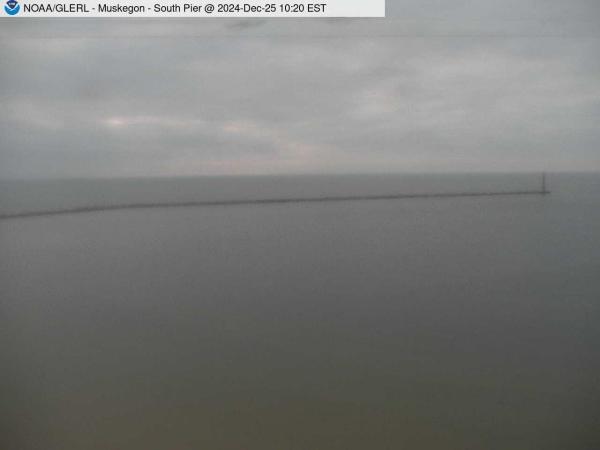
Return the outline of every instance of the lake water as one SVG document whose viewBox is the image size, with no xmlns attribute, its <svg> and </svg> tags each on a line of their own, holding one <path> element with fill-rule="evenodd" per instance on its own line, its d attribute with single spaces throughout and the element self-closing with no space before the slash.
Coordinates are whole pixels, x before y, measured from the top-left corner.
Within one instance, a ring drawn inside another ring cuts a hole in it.
<svg viewBox="0 0 600 450">
<path fill-rule="evenodd" d="M 590 450 L 600 448 L 600 175 L 554 174 L 550 176 L 551 196 L 388 200 L 109 211 L 0 221 L 0 418 L 0 447 L 7 450 L 164 449 L 383 449 Z M 347 176 L 187 179 L 181 180 L 1 181 L 0 209 L 2 213 L 122 202 L 308 196 L 537 188 L 540 180 L 534 175 L 423 176 Z"/>
</svg>

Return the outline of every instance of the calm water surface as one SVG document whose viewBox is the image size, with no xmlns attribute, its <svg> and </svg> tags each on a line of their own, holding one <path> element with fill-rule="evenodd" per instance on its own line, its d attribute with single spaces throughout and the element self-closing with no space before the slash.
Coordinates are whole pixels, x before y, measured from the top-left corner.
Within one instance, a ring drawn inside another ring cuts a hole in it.
<svg viewBox="0 0 600 450">
<path fill-rule="evenodd" d="M 550 196 L 263 205 L 104 212 L 0 221 L 0 447 L 7 450 L 127 449 L 600 449 L 600 175 L 553 175 Z M 73 189 L 72 184 L 3 186 L 3 211 L 122 199 L 194 195 L 194 182 L 132 180 Z M 230 186 L 227 194 L 388 192 L 397 187 L 392 177 L 214 182 L 201 195 L 226 195 L 214 183 Z M 405 189 L 462 189 L 465 178 L 396 179 Z M 516 178 L 479 178 L 469 186 L 514 186 Z"/>
</svg>

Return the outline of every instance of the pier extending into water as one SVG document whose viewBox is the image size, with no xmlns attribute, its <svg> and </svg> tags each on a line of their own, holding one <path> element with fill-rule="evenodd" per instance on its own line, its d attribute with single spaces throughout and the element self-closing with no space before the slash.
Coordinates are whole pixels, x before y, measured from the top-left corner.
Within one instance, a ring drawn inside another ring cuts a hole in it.
<svg viewBox="0 0 600 450">
<path fill-rule="evenodd" d="M 255 199 L 241 199 L 206 201 L 159 202 L 155 203 L 137 203 L 106 205 L 94 205 L 48 210 L 26 211 L 11 213 L 0 214 L 0 220 L 84 213 L 121 210 L 172 208 L 197 207 L 283 204 L 306 203 L 343 202 L 354 201 L 379 200 L 423 199 L 473 197 L 529 196 L 534 195 L 546 195 L 550 193 L 547 187 L 546 175 L 542 173 L 542 181 L 540 189 L 532 190 L 473 192 L 464 192 L 397 194 L 336 196 L 308 197 L 290 197 Z"/>
</svg>

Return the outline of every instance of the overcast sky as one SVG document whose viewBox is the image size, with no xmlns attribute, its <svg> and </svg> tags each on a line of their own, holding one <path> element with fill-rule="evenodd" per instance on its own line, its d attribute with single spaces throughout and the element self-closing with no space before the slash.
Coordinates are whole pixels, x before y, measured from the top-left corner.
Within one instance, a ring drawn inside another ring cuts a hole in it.
<svg viewBox="0 0 600 450">
<path fill-rule="evenodd" d="M 596 0 L 388 0 L 387 20 L 154 20 L 0 19 L 0 178 L 211 175 L 279 173 L 600 170 L 600 2 Z"/>
</svg>

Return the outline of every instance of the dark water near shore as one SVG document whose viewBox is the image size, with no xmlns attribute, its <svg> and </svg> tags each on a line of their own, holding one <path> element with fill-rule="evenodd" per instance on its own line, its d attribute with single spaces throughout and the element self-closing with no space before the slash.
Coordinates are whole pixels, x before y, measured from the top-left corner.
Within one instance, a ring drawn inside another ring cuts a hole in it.
<svg viewBox="0 0 600 450">
<path fill-rule="evenodd" d="M 359 201 L 355 202 L 116 211 L 0 221 L 0 355 L 3 362 L 0 389 L 0 448 L 5 449 L 417 449 L 600 449 L 600 175 L 552 175 L 550 196 Z M 539 185 L 535 176 L 482 176 L 341 177 L 187 180 L 146 180 L 43 182 L 2 182 L 0 209 L 4 212 L 143 199 L 174 201 L 200 196 L 335 195 L 492 189 L 528 189 Z"/>
</svg>

